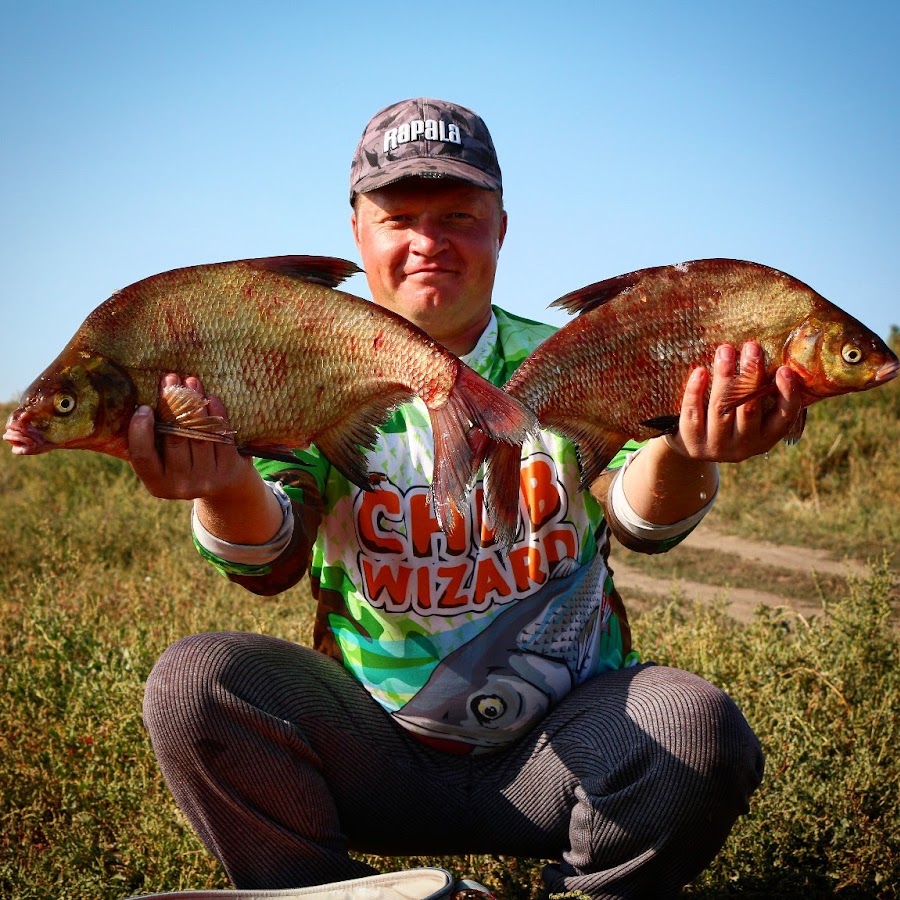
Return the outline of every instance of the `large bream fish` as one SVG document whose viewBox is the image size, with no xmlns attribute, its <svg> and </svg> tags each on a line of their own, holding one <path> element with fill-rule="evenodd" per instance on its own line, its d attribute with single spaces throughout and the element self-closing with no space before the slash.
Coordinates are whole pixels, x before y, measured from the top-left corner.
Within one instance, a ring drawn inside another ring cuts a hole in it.
<svg viewBox="0 0 900 900">
<path fill-rule="evenodd" d="M 536 412 L 542 427 L 563 435 L 577 447 L 583 488 L 590 486 L 629 437 L 641 440 L 676 431 L 683 393 L 691 370 L 700 364 L 711 371 L 717 346 L 727 342 L 737 347 L 750 340 L 758 341 L 764 352 L 764 387 L 757 389 L 759 369 L 740 372 L 730 387 L 726 402 L 731 410 L 753 398 L 770 397 L 776 391 L 774 376 L 779 366 L 788 366 L 801 378 L 803 407 L 787 438 L 795 441 L 802 435 L 807 406 L 823 398 L 872 388 L 891 380 L 898 372 L 898 358 L 878 336 L 802 282 L 782 272 L 757 263 L 727 259 L 708 259 L 640 270 L 586 286 L 551 303 L 578 315 L 536 348 L 509 380 L 504 390 Z M 488 444 L 485 501 L 501 537 L 515 528 L 518 487 L 518 449 Z"/>
<path fill-rule="evenodd" d="M 246 454 L 293 460 L 291 450 L 314 444 L 337 469 L 361 488 L 369 488 L 365 450 L 374 444 L 377 429 L 395 406 L 418 395 L 429 410 L 434 433 L 435 457 L 432 491 L 437 515 L 443 526 L 452 526 L 455 510 L 465 509 L 473 456 L 468 433 L 472 425 L 489 438 L 518 443 L 538 426 L 532 414 L 406 320 L 375 304 L 332 288 L 360 269 L 351 262 L 323 257 L 286 256 L 194 266 L 158 274 L 122 289 L 92 312 L 60 355 L 27 390 L 19 408 L 10 415 L 4 436 L 16 454 L 29 455 L 60 448 L 90 449 L 127 459 L 127 425 L 138 404 L 154 406 L 160 432 L 235 444 Z M 224 401 L 229 421 L 199 414 L 197 393 L 178 387 L 158 393 L 162 374 L 198 375 L 208 392 Z"/>
</svg>

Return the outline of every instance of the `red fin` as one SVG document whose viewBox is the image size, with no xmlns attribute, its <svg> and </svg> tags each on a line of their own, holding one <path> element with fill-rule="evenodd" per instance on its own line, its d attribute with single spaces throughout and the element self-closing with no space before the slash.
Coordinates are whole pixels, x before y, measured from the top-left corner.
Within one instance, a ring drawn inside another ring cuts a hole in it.
<svg viewBox="0 0 900 900">
<path fill-rule="evenodd" d="M 737 373 L 723 396 L 723 412 L 729 412 L 752 400 L 761 398 L 775 392 L 777 388 L 774 382 L 764 384 L 760 383 L 763 376 L 761 360 L 752 358 L 742 365 L 741 371 Z"/>
<path fill-rule="evenodd" d="M 485 508 L 497 541 L 500 545 L 511 546 L 515 540 L 519 524 L 519 499 L 521 456 L 521 448 L 517 446 L 495 441 L 486 441 L 487 446 L 480 451 L 485 455 L 484 500 Z"/>
<path fill-rule="evenodd" d="M 161 390 L 157 405 L 155 431 L 160 434 L 165 434 L 212 442 L 233 444 L 235 432 L 229 429 L 227 421 L 219 416 L 212 416 L 205 413 L 208 401 L 196 392 L 182 385 L 168 385 Z"/>
<path fill-rule="evenodd" d="M 791 425 L 789 430 L 783 439 L 784 443 L 790 446 L 795 445 L 800 439 L 803 433 L 805 427 L 807 416 L 807 407 L 802 407 Z"/>
<path fill-rule="evenodd" d="M 337 286 L 347 278 L 363 271 L 354 263 L 343 259 L 320 256 L 289 255 L 242 260 L 249 266 L 289 277 L 317 283 L 332 288 Z"/>
<path fill-rule="evenodd" d="M 377 428 L 382 425 L 392 411 L 397 405 L 410 399 L 413 395 L 407 388 L 384 391 L 371 398 L 368 403 L 313 436 L 312 441 L 334 467 L 338 469 L 346 478 L 364 490 L 370 490 L 372 486 L 369 478 L 365 451 L 373 447 L 377 438 Z"/>
<path fill-rule="evenodd" d="M 621 275 L 583 287 L 567 294 L 552 302 L 550 306 L 564 309 L 571 314 L 581 314 L 589 311 L 610 301 L 636 285 L 649 270 L 644 269 Z"/>
<path fill-rule="evenodd" d="M 214 430 L 204 431 L 194 427 L 187 427 L 157 422 L 154 427 L 154 431 L 158 434 L 182 437 L 193 440 L 200 440 L 215 443 L 234 445 L 235 443 L 234 432 L 228 431 L 223 432 Z M 216 427 L 211 424 L 210 428 Z M 210 419 L 215 417 L 206 417 Z"/>
<path fill-rule="evenodd" d="M 469 490 L 481 461 L 483 444 L 477 435 L 468 435 L 472 426 L 487 437 L 520 447 L 528 435 L 538 431 L 538 423 L 533 413 L 465 365 L 460 364 L 456 381 L 446 404 L 441 409 L 430 409 L 435 448 L 432 496 L 435 513 L 441 528 L 451 534 L 456 524 L 456 514 L 467 510 Z"/>
<path fill-rule="evenodd" d="M 581 490 L 588 490 L 591 485 L 603 472 L 616 454 L 628 439 L 627 435 L 608 430 L 595 423 L 582 420 L 567 420 L 551 421 L 549 419 L 543 422 L 544 426 L 559 433 L 575 445 L 581 470 L 580 483 Z"/>
</svg>

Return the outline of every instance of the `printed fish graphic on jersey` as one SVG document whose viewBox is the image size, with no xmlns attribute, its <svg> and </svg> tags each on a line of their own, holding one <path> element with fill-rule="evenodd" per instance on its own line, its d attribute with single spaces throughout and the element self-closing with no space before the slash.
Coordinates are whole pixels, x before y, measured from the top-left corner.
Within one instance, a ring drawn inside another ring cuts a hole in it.
<svg viewBox="0 0 900 900">
<path fill-rule="evenodd" d="M 578 683 L 593 674 L 591 664 L 596 657 L 597 644 L 608 625 L 612 610 L 603 590 L 608 572 L 603 556 L 598 555 L 591 564 L 563 577 L 552 578 L 533 595 L 509 605 L 485 630 L 443 660 L 415 696 L 393 714 L 403 726 L 447 750 L 456 745 L 457 753 L 506 745 L 526 731 Z M 569 568 L 565 559 L 559 565 L 564 572 Z"/>
</svg>

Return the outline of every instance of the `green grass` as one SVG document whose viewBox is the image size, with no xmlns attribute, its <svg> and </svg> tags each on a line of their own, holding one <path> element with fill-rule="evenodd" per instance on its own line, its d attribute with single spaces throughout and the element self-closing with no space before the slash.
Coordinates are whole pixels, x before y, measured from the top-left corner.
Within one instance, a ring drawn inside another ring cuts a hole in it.
<svg viewBox="0 0 900 900">
<path fill-rule="evenodd" d="M 0 891 L 9 900 L 72 898 L 111 900 L 150 891 L 228 886 L 223 872 L 199 844 L 167 795 L 139 716 L 143 682 L 163 648 L 185 633 L 224 628 L 255 630 L 309 642 L 312 606 L 305 584 L 271 600 L 254 597 L 218 576 L 202 563 L 189 542 L 186 504 L 156 501 L 140 488 L 127 466 L 96 454 L 71 452 L 24 460 L 0 452 L 0 480 L 5 532 L 0 551 Z M 890 619 L 891 567 L 881 562 L 866 580 L 829 584 L 827 614 L 809 621 L 782 613 L 761 613 L 750 626 L 738 626 L 719 609 L 691 605 L 690 599 L 657 604 L 634 621 L 635 639 L 646 657 L 694 670 L 733 694 L 765 745 L 769 768 L 750 815 L 739 823 L 718 859 L 687 892 L 697 897 L 893 897 L 900 882 L 900 665 L 900 638 Z M 899 393 L 894 385 L 868 395 L 826 402 L 813 410 L 801 445 L 726 471 L 716 517 L 720 528 L 875 558 L 894 551 L 900 538 Z M 382 869 L 417 864 L 440 865 L 491 884 L 505 900 L 532 900 L 539 895 L 541 861 L 478 857 L 374 860 Z"/>
</svg>

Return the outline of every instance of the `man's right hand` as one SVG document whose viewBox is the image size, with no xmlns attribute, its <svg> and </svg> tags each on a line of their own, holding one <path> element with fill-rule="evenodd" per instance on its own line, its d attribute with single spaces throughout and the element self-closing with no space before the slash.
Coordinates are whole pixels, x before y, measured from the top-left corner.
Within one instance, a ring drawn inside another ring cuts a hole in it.
<svg viewBox="0 0 900 900">
<path fill-rule="evenodd" d="M 283 515 L 277 501 L 254 468 L 251 458 L 240 454 L 236 446 L 168 435 L 159 440 L 154 428 L 154 414 L 151 408 L 143 405 L 132 416 L 128 434 L 130 462 L 137 476 L 154 496 L 166 499 L 195 500 L 197 513 L 204 527 L 221 539 L 235 543 L 262 544 L 271 539 L 281 527 Z M 209 397 L 208 414 L 226 417 L 226 411 L 219 398 Z M 204 396 L 203 385 L 197 377 L 189 376 L 184 379 L 183 385 Z M 161 388 L 181 383 L 178 375 L 168 374 L 162 379 Z"/>
<path fill-rule="evenodd" d="M 151 408 L 143 405 L 134 414 L 129 426 L 129 454 L 134 471 L 153 496 L 168 499 L 187 499 L 212 498 L 220 494 L 230 492 L 248 482 L 248 475 L 256 475 L 250 458 L 241 455 L 235 446 L 174 436 L 158 437 L 154 430 L 155 419 Z M 224 405 L 216 397 L 208 399 L 207 413 L 225 417 Z M 184 386 L 204 396 L 204 389 L 199 379 L 189 376 L 184 379 Z M 178 375 L 170 374 L 163 377 L 160 389 L 181 383 Z"/>
</svg>

